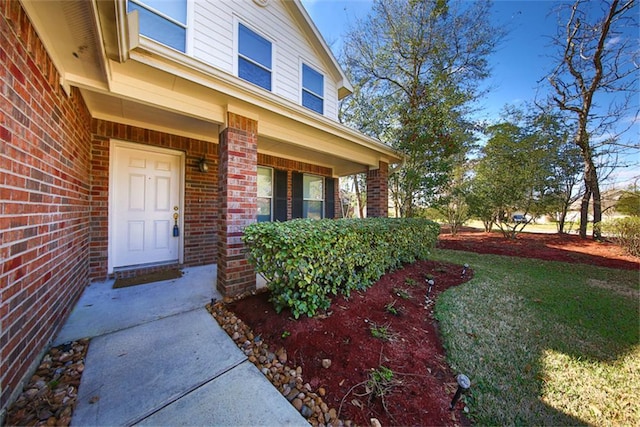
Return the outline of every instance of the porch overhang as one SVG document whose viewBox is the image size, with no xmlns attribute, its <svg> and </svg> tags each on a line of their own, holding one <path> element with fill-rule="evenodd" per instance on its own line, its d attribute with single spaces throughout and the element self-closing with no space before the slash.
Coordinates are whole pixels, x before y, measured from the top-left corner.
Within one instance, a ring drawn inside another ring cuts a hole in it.
<svg viewBox="0 0 640 427">
<path fill-rule="evenodd" d="M 394 164 L 401 162 L 402 156 L 390 147 L 286 99 L 263 90 L 228 73 L 130 32 L 132 28 L 123 7 L 124 1 L 98 0 L 86 2 L 62 1 L 24 2 L 25 7 L 40 34 L 46 34 L 43 40 L 61 75 L 61 84 L 79 88 L 93 118 L 131 125 L 217 143 L 219 134 L 225 127 L 227 113 L 245 114 L 258 122 L 258 151 L 265 154 L 330 167 L 334 176 L 344 176 L 377 168 L 380 163 Z"/>
</svg>

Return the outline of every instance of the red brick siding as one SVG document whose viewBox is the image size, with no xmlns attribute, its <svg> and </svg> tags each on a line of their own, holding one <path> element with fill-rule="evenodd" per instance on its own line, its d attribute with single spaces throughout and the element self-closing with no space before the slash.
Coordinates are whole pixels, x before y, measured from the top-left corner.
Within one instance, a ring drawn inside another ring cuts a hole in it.
<svg viewBox="0 0 640 427">
<path fill-rule="evenodd" d="M 92 200 L 90 265 L 92 280 L 107 278 L 109 174 L 109 154 L 110 138 L 171 149 L 185 152 L 185 175 L 184 238 L 184 265 L 191 266 L 215 263 L 217 259 L 217 226 L 218 218 L 217 195 L 218 166 L 217 145 L 209 142 L 101 120 L 93 120 L 91 128 L 92 136 L 92 166 L 91 189 Z M 118 273 L 119 278 L 152 271 L 158 268 L 147 268 L 133 271 Z M 199 171 L 198 164 L 200 159 L 206 155 L 210 170 L 206 174 Z"/>
<path fill-rule="evenodd" d="M 218 249 L 219 253 L 217 271 L 217 287 L 223 295 L 235 295 L 255 288 L 256 279 L 254 267 L 247 261 L 245 247 L 241 240 L 244 227 L 256 221 L 257 209 L 257 122 L 228 112 L 228 127 L 220 134 L 219 155 L 219 207 L 220 211 Z"/>
<path fill-rule="evenodd" d="M 79 91 L 74 89 L 69 98 L 59 85 L 60 77 L 19 2 L 0 0 L 0 229 L 2 233 L 0 244 L 1 271 L 0 276 L 0 411 L 20 390 L 20 386 L 66 317 L 88 281 L 90 140 L 89 127 L 90 117 Z"/>
<path fill-rule="evenodd" d="M 388 164 L 380 161 L 378 169 L 368 171 L 367 176 L 367 217 L 388 217 Z"/>
<path fill-rule="evenodd" d="M 280 158 L 258 153 L 258 166 L 265 166 L 280 170 L 288 171 L 287 196 L 288 201 L 287 206 L 287 218 L 292 219 L 292 195 L 291 172 L 296 172 L 305 173 L 323 176 L 327 179 L 332 179 L 332 169 L 325 167 L 288 159 Z M 335 212 L 333 217 L 337 218 L 341 217 L 341 213 L 338 201 L 339 193 L 339 187 L 337 178 L 334 188 Z"/>
</svg>

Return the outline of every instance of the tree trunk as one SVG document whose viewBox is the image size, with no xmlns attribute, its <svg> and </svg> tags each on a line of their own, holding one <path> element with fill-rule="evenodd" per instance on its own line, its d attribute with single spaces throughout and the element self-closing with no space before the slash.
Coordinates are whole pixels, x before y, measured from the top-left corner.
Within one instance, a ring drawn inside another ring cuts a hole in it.
<svg viewBox="0 0 640 427">
<path fill-rule="evenodd" d="M 356 198 L 359 215 L 359 218 L 364 218 L 363 206 L 361 198 L 361 194 L 357 176 L 354 176 L 354 189 L 356 194 Z"/>
<path fill-rule="evenodd" d="M 585 176 L 585 192 L 582 198 L 581 204 L 580 215 L 580 223 L 579 234 L 581 238 L 586 239 L 587 235 L 588 213 L 589 201 L 591 197 L 591 191 L 587 181 L 586 174 Z"/>
<path fill-rule="evenodd" d="M 562 207 L 558 221 L 558 234 L 564 234 L 564 230 L 567 213 L 567 204 L 566 204 Z"/>
<path fill-rule="evenodd" d="M 593 200 L 593 230 L 592 234 L 594 239 L 599 240 L 601 239 L 601 231 L 600 229 L 602 217 L 601 196 L 599 188 L 599 185 L 596 168 L 591 158 L 589 158 L 585 168 L 585 184 L 587 184 Z"/>
</svg>

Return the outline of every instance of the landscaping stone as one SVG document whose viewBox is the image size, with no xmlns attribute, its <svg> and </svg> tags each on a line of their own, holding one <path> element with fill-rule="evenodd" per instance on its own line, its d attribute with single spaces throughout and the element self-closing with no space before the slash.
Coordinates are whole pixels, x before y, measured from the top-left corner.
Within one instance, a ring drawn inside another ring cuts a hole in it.
<svg viewBox="0 0 640 427">
<path fill-rule="evenodd" d="M 45 355 L 28 384 L 24 387 L 24 391 L 8 409 L 6 421 L 6 426 L 22 426 L 26 425 L 43 426 L 70 426 L 72 411 L 76 404 L 77 392 L 84 366 L 84 362 L 89 344 L 89 340 L 80 340 L 50 349 Z"/>
<path fill-rule="evenodd" d="M 250 328 L 227 309 L 224 302 L 218 302 L 207 305 L 207 309 L 226 332 L 240 348 L 250 354 L 248 358 L 272 383 L 312 426 L 334 425 L 339 426 L 352 424 L 338 419 L 338 411 L 334 408 L 329 408 L 318 392 L 314 392 L 312 385 L 302 379 L 302 366 L 287 366 L 289 360 L 286 350 L 282 347 L 276 350 L 270 349 Z M 330 367 L 331 359 L 322 362 Z M 322 388 L 322 393 L 326 396 L 326 390 Z M 233 302 L 228 299 L 227 303 Z M 237 299 L 244 297 L 240 295 Z"/>
</svg>

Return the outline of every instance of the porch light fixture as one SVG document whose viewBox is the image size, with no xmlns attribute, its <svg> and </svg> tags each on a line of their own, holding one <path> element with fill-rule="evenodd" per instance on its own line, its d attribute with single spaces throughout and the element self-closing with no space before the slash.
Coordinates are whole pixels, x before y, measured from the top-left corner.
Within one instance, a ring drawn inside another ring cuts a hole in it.
<svg viewBox="0 0 640 427">
<path fill-rule="evenodd" d="M 206 160 L 207 159 L 203 157 L 199 162 L 198 165 L 200 172 L 205 173 L 209 171 L 209 166 Z"/>
</svg>

